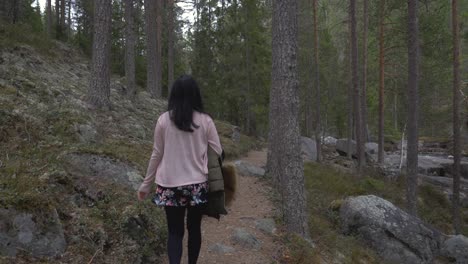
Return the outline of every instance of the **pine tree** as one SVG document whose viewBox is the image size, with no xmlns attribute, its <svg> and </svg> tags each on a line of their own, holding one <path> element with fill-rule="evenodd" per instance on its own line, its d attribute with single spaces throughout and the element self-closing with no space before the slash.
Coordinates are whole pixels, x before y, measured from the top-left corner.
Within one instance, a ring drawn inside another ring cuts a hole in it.
<svg viewBox="0 0 468 264">
<path fill-rule="evenodd" d="M 460 206 L 460 168 L 461 156 L 460 109 L 460 100 L 461 96 L 460 91 L 461 87 L 460 68 L 460 38 L 458 12 L 458 6 L 459 8 L 458 0 L 452 0 L 452 15 L 453 59 L 453 154 L 454 158 L 453 169 L 453 196 L 452 200 L 453 204 L 453 224 L 456 234 L 460 234 L 462 225 L 461 223 Z"/>
<path fill-rule="evenodd" d="M 150 1 L 144 0 L 145 18 L 145 23 L 147 43 L 146 47 L 147 71 L 147 89 L 150 94 L 153 98 L 159 97 L 160 93 L 158 90 L 159 87 L 157 83 L 158 78 L 157 75 L 157 63 L 158 59 L 157 52 L 157 34 L 156 29 L 157 25 L 156 20 L 156 1 Z"/>
<path fill-rule="evenodd" d="M 417 215 L 417 187 L 418 165 L 418 129 L 419 97 L 418 93 L 419 77 L 419 37 L 418 14 L 418 0 L 408 0 L 408 124 L 408 139 L 407 162 L 407 207 L 409 212 L 414 215 Z"/>
<path fill-rule="evenodd" d="M 110 55 L 111 41 L 110 37 L 111 27 L 112 5 L 112 0 L 101 0 L 99 1 L 94 1 L 94 27 L 92 57 L 92 68 L 90 86 L 89 85 L 87 100 L 92 108 L 105 109 L 110 109 L 111 105 L 110 100 Z"/>
<path fill-rule="evenodd" d="M 272 32 L 272 83 L 270 93 L 270 128 L 268 158 L 268 172 L 277 182 L 278 191 L 281 193 L 283 218 L 288 231 L 307 237 L 308 233 L 306 207 L 306 201 L 304 189 L 303 163 L 301 153 L 299 123 L 299 107 L 297 61 L 297 1 L 290 0 L 288 1 L 274 0 L 273 5 Z"/>
<path fill-rule="evenodd" d="M 136 44 L 135 33 L 135 19 L 134 0 L 124 0 L 125 18 L 125 72 L 127 88 L 127 94 L 132 100 L 136 93 L 135 66 L 135 48 Z"/>
</svg>

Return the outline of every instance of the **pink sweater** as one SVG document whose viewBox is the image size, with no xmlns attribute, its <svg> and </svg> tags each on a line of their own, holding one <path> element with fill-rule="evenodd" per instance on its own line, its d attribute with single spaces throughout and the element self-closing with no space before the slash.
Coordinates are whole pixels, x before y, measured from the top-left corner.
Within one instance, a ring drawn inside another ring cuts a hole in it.
<svg viewBox="0 0 468 264">
<path fill-rule="evenodd" d="M 173 187 L 201 183 L 207 181 L 208 167 L 207 150 L 209 145 L 221 156 L 222 149 L 217 131 L 213 121 L 208 115 L 194 111 L 193 118 L 194 123 L 200 127 L 192 132 L 186 132 L 178 129 L 170 119 L 169 112 L 165 112 L 158 118 L 155 129 L 153 151 L 149 163 L 145 179 L 139 189 L 140 192 L 149 193 L 153 182 L 165 187 Z"/>
</svg>

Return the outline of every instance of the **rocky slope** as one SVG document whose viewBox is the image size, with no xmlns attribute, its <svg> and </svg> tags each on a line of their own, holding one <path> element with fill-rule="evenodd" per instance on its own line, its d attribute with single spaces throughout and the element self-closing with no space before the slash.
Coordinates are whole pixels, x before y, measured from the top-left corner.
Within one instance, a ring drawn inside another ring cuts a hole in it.
<svg viewBox="0 0 468 264">
<path fill-rule="evenodd" d="M 111 93 L 112 109 L 108 111 L 89 110 L 84 100 L 89 77 L 89 61 L 71 47 L 54 42 L 47 53 L 38 52 L 30 46 L 18 45 L 2 49 L 0 55 L 0 193 L 0 240 L 7 243 L 0 243 L 0 262 L 15 263 L 42 261 L 49 263 L 87 263 L 91 260 L 101 263 L 158 263 L 165 244 L 165 228 L 162 213 L 149 201 L 140 204 L 136 200 L 135 189 L 143 177 L 152 147 L 152 134 L 156 118 L 167 107 L 164 101 L 150 98 L 147 92 L 140 91 L 134 103 L 125 97 L 125 87 L 119 78 L 112 78 Z M 236 155 L 253 144 L 244 136 L 230 138 L 234 127 L 218 121 L 217 126 L 228 153 Z"/>
</svg>

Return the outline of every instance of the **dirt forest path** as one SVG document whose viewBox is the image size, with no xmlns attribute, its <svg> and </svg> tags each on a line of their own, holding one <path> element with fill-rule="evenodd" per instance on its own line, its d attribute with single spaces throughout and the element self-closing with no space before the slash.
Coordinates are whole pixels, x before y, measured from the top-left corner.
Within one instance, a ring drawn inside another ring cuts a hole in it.
<svg viewBox="0 0 468 264">
<path fill-rule="evenodd" d="M 272 203 L 269 198 L 269 194 L 273 189 L 260 179 L 251 176 L 239 175 L 237 198 L 231 208 L 228 209 L 228 215 L 222 217 L 219 223 L 216 219 L 205 217 L 202 223 L 202 246 L 198 263 L 203 264 L 268 264 L 275 263 L 280 251 L 280 245 L 275 242 L 275 234 L 270 234 L 259 230 L 256 226 L 258 220 L 272 219 L 274 216 L 274 208 Z M 255 246 L 243 245 L 233 241 L 233 235 L 238 229 L 242 229 L 253 235 L 260 243 L 259 249 L 255 249 Z M 244 157 L 240 159 L 256 166 L 263 166 L 266 162 L 266 151 L 251 151 Z M 184 238 L 184 254 L 182 263 L 187 263 L 187 232 Z M 164 263 L 168 263 L 167 256 Z"/>
</svg>

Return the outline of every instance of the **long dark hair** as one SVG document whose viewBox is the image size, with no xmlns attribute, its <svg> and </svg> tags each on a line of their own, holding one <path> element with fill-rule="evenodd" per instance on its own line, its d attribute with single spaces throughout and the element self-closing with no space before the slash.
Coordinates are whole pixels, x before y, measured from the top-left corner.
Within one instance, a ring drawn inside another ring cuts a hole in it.
<svg viewBox="0 0 468 264">
<path fill-rule="evenodd" d="M 171 119 L 177 127 L 181 130 L 189 132 L 193 132 L 193 127 L 197 129 L 199 126 L 193 122 L 193 112 L 196 111 L 204 113 L 204 109 L 200 91 L 197 83 L 193 77 L 189 75 L 182 75 L 173 83 L 168 102 L 168 109 Z"/>
</svg>

